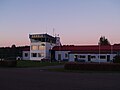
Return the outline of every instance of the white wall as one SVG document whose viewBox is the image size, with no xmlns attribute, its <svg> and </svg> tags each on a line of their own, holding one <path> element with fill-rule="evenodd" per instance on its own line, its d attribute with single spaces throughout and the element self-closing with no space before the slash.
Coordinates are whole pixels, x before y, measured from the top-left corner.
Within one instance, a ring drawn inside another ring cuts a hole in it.
<svg viewBox="0 0 120 90">
<path fill-rule="evenodd" d="M 52 47 L 56 45 L 52 43 L 53 44 L 46 42 L 33 42 L 35 43 L 31 43 L 30 48 L 30 60 L 37 60 L 41 61 L 41 59 L 45 58 L 50 59 L 50 49 L 54 48 Z M 44 44 L 45 45 L 43 50 L 31 50 L 32 45 L 36 45 L 37 46 L 41 45 Z M 36 54 L 41 53 L 45 54 L 44 55 L 44 57 L 38 57 L 38 54 L 37 57 L 32 57 L 31 54 L 33 53 L 38 53 Z"/>
<path fill-rule="evenodd" d="M 69 62 L 74 62 L 74 54 L 69 54 Z"/>
<path fill-rule="evenodd" d="M 78 58 L 78 60 L 85 60 L 85 62 L 88 62 L 88 56 L 88 55 L 93 56 L 95 56 L 95 58 L 91 58 L 91 60 L 89 62 L 107 62 L 107 56 L 108 55 L 110 55 L 110 61 L 112 61 L 114 56 L 117 54 L 70 54 L 68 56 L 66 59 L 65 54 L 67 53 L 68 55 L 68 52 L 71 52 L 69 51 L 55 51 L 55 59 L 58 60 L 58 54 L 61 54 L 61 60 L 68 59 L 70 60 L 68 61 L 74 61 L 75 56 L 74 58 L 75 55 L 81 55 L 86 57 L 84 58 Z M 101 56 L 105 56 L 106 58 L 102 58 L 104 59 L 100 58 L 99 60 L 99 55 Z"/>
<path fill-rule="evenodd" d="M 46 58 L 50 58 L 50 51 L 55 45 L 56 44 L 52 44 L 47 42 L 45 43 L 46 47 L 45 49 L 46 57 Z"/>
<path fill-rule="evenodd" d="M 77 55 L 84 55 L 86 57 L 84 58 L 78 58 L 78 60 L 86 60 L 84 61 L 88 62 L 88 55 L 95 56 L 95 58 L 91 58 L 91 62 L 107 62 L 107 58 L 107 55 L 110 55 L 110 61 L 112 61 L 114 56 L 117 54 L 100 54 L 101 55 L 101 56 L 105 56 L 106 58 L 104 59 L 99 59 L 99 55 L 99 54 L 74 54 L 69 54 L 69 61 L 74 61 L 74 56 Z"/>
<path fill-rule="evenodd" d="M 34 43 L 30 43 L 30 56 L 30 60 L 37 60 L 41 61 L 41 59 L 43 59 L 46 55 L 45 49 L 46 49 L 44 46 L 44 50 L 32 50 L 31 47 L 34 45 L 38 46 L 42 44 L 45 44 L 45 42 L 32 42 Z M 43 53 L 44 55 L 44 57 L 38 57 L 38 53 Z M 37 57 L 32 57 L 31 53 L 32 54 L 33 53 L 37 53 Z"/>
<path fill-rule="evenodd" d="M 61 54 L 61 60 L 65 59 L 69 59 L 69 54 L 68 56 L 68 57 L 65 57 L 65 54 L 68 54 L 68 52 L 71 52 L 69 51 L 55 51 L 55 59 L 58 60 L 58 54 Z"/>
<path fill-rule="evenodd" d="M 84 58 L 79 58 L 78 56 L 78 60 L 85 60 L 87 63 L 88 59 L 88 54 L 69 54 L 69 61 L 70 61 L 74 62 L 75 60 L 74 61 L 75 55 L 81 55 L 86 57 Z"/>
<path fill-rule="evenodd" d="M 37 60 L 41 61 L 41 59 L 45 58 L 43 57 L 38 57 L 38 53 L 43 53 L 45 56 L 45 52 L 43 51 L 31 51 L 30 54 L 30 60 Z M 33 53 L 37 53 L 37 57 L 32 57 L 31 54 Z"/>
</svg>

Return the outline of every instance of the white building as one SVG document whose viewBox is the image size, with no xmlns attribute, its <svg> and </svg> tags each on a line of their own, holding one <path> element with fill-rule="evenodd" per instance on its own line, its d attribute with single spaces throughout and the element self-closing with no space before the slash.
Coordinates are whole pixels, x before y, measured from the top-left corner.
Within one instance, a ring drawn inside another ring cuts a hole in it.
<svg viewBox="0 0 120 90">
<path fill-rule="evenodd" d="M 74 62 L 72 61 L 87 62 L 111 62 L 113 60 L 114 56 L 120 53 L 120 45 L 110 45 L 104 46 L 106 45 L 102 46 L 96 45 L 91 45 L 77 46 L 71 45 L 68 45 L 64 46 L 56 46 L 52 49 L 54 52 L 54 59 L 57 60 L 66 61 L 64 60 L 69 61 L 70 61 Z"/>
<path fill-rule="evenodd" d="M 23 51 L 23 60 L 37 60 L 41 61 L 43 59 L 55 60 L 60 61 L 60 60 L 63 61 L 70 61 L 75 62 L 73 61 L 86 62 L 112 62 L 115 55 L 120 54 L 120 44 L 114 45 L 101 45 L 103 46 L 97 45 L 85 45 L 79 46 L 69 45 L 65 45 L 61 46 L 60 39 L 60 37 L 54 37 L 47 34 L 31 34 L 30 36 L 29 34 L 30 42 L 30 46 L 29 50 L 27 50 Z"/>
<path fill-rule="evenodd" d="M 60 38 L 58 37 L 54 37 L 47 34 L 31 34 L 33 35 L 29 35 L 30 41 L 30 60 L 40 60 L 41 62 L 41 59 L 50 59 L 51 57 L 51 51 L 54 46 L 56 46 L 60 45 Z"/>
</svg>

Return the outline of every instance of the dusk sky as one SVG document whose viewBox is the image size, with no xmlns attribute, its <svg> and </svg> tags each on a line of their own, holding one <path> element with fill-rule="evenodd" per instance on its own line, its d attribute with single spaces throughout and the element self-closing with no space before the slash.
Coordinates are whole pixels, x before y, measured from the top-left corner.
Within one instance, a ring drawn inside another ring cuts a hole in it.
<svg viewBox="0 0 120 90">
<path fill-rule="evenodd" d="M 116 43 L 120 43 L 120 0 L 0 0 L 0 47 L 5 46 L 10 46 L 14 44 L 18 46 L 27 45 L 29 45 L 29 34 L 36 33 L 40 34 L 45 33 L 47 32 L 48 34 L 53 35 L 53 27 L 54 29 L 56 34 L 58 34 L 61 38 L 61 43 L 63 44 L 67 44 L 72 45 L 70 44 L 79 45 L 86 45 L 97 44 L 100 37 L 101 36 L 105 36 L 112 44 Z"/>
</svg>

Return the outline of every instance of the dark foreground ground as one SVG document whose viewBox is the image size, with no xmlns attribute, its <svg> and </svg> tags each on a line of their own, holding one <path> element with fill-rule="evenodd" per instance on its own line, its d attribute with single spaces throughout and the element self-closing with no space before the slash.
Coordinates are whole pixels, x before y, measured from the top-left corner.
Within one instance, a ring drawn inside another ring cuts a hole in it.
<svg viewBox="0 0 120 90">
<path fill-rule="evenodd" d="M 52 72 L 44 70 L 40 70 L 40 68 L 0 68 L 0 90 L 120 90 L 120 73 L 81 73 L 63 72 Z"/>
</svg>

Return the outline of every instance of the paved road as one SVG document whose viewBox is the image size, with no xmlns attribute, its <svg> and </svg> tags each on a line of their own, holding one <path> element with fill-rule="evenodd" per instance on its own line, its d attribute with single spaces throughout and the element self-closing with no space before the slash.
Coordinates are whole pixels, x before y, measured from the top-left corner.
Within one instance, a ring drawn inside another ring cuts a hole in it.
<svg viewBox="0 0 120 90">
<path fill-rule="evenodd" d="M 64 65 L 56 65 L 54 66 L 50 66 L 40 67 L 41 71 L 43 68 L 43 70 L 54 69 L 60 68 L 64 68 Z"/>
<path fill-rule="evenodd" d="M 0 68 L 0 90 L 120 90 L 120 73 L 77 73 L 61 72 L 57 72 L 43 71 L 42 72 L 40 68 Z"/>
</svg>

